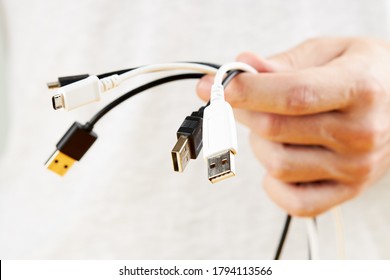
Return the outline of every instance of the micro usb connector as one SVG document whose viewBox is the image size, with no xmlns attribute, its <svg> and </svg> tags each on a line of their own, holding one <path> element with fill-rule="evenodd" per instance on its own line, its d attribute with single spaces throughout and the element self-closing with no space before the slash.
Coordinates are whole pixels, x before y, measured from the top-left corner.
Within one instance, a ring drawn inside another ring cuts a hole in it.
<svg viewBox="0 0 390 280">
<path fill-rule="evenodd" d="M 86 78 L 79 80 L 76 82 L 58 88 L 57 92 L 52 98 L 52 102 L 54 110 L 64 109 L 62 110 L 68 111 L 87 104 L 98 101 L 101 99 L 102 90 L 98 76 L 90 76 Z M 51 84 L 47 85 L 55 89 L 56 83 L 50 83 Z M 57 85 L 60 85 L 59 81 Z"/>
</svg>

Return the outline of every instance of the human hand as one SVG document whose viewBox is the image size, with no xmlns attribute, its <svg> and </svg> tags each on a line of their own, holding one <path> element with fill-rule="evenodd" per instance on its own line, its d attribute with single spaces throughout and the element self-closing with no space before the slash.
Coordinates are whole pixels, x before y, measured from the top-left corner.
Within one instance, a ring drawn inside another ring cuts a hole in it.
<svg viewBox="0 0 390 280">
<path fill-rule="evenodd" d="M 251 130 L 250 140 L 254 153 L 267 171 L 263 184 L 267 193 L 277 204 L 294 216 L 314 216 L 358 195 L 366 187 L 382 177 L 389 167 L 390 161 L 390 43 L 360 38 L 321 38 L 309 40 L 290 50 L 267 59 L 260 58 L 250 53 L 243 53 L 236 59 L 251 65 L 258 70 L 259 74 L 242 73 L 231 82 L 225 92 L 226 99 L 235 109 L 236 118 Z M 208 100 L 213 77 L 205 76 L 198 85 L 198 94 L 203 100 Z"/>
</svg>

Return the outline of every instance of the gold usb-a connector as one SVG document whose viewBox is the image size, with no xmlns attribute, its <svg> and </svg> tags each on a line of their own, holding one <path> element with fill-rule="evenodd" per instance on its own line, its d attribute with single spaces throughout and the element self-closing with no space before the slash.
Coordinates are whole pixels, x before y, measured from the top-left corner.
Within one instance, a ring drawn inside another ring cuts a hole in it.
<svg viewBox="0 0 390 280">
<path fill-rule="evenodd" d="M 191 158 L 190 149 L 190 143 L 188 138 L 184 136 L 180 136 L 176 144 L 172 150 L 171 154 L 172 156 L 172 160 L 174 168 L 175 171 L 179 172 L 183 172 L 186 166 Z"/>
<path fill-rule="evenodd" d="M 208 177 L 211 182 L 214 183 L 221 181 L 227 178 L 235 176 L 234 154 L 230 150 L 211 157 L 207 159 L 208 169 Z"/>
<path fill-rule="evenodd" d="M 84 126 L 77 122 L 75 122 L 68 130 L 56 145 L 56 150 L 45 164 L 46 168 L 63 177 L 76 161 L 79 161 L 97 139 L 97 135 L 93 132 L 86 126 Z"/>
<path fill-rule="evenodd" d="M 61 176 L 64 176 L 67 172 L 72 166 L 76 160 L 70 157 L 58 150 L 56 150 L 46 163 L 45 165 L 47 169 L 48 169 Z"/>
</svg>

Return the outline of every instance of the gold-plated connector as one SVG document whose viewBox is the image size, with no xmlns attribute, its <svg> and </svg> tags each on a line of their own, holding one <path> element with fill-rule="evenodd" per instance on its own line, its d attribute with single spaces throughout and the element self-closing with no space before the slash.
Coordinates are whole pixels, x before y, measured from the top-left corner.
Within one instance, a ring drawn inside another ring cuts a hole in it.
<svg viewBox="0 0 390 280">
<path fill-rule="evenodd" d="M 178 172 L 183 172 L 186 166 L 191 158 L 190 147 L 189 139 L 188 138 L 184 136 L 180 136 L 177 142 L 171 152 L 173 165 L 174 166 L 174 170 Z"/>
<path fill-rule="evenodd" d="M 64 176 L 72 166 L 76 160 L 59 151 L 60 150 L 56 150 L 46 163 L 45 166 L 48 169 L 61 176 Z"/>
<path fill-rule="evenodd" d="M 231 177 L 235 176 L 234 154 L 229 150 L 218 155 L 211 157 L 207 159 L 208 169 L 208 177 L 211 182 L 214 183 L 218 182 Z"/>
<path fill-rule="evenodd" d="M 47 87 L 50 89 L 55 89 L 60 87 L 61 86 L 59 82 L 60 81 L 56 81 L 52 82 L 48 82 L 47 84 Z"/>
</svg>

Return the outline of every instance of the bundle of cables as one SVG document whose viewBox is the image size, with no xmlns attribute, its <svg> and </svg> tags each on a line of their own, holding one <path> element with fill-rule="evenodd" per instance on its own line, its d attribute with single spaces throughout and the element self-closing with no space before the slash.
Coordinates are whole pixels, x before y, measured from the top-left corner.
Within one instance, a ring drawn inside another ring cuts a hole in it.
<svg viewBox="0 0 390 280">
<path fill-rule="evenodd" d="M 235 175 L 234 157 L 237 152 L 237 143 L 236 130 L 233 112 L 231 106 L 224 99 L 224 89 L 232 79 L 242 72 L 257 73 L 257 71 L 249 65 L 239 62 L 233 62 L 222 65 L 200 62 L 175 62 L 149 65 L 97 75 L 83 75 L 60 77 L 55 83 L 48 83 L 48 88 L 58 88 L 56 93 L 52 97 L 52 103 L 55 110 L 61 109 L 68 111 L 100 100 L 103 93 L 109 92 L 115 88 L 125 88 L 123 82 L 139 75 L 156 72 L 183 71 L 183 73 L 171 75 L 156 79 L 129 91 L 124 90 L 123 94 L 101 109 L 85 124 L 74 123 L 56 145 L 56 150 L 45 164 L 48 169 L 63 177 L 76 161 L 80 160 L 96 140 L 97 136 L 93 130 L 97 123 L 113 109 L 132 97 L 154 87 L 175 81 L 187 79 L 199 79 L 207 74 L 215 75 L 209 102 L 185 118 L 177 132 L 177 141 L 171 153 L 174 171 L 183 172 L 191 158 L 196 160 L 203 146 L 203 156 L 207 163 L 208 175 L 210 182 L 215 183 Z M 317 230 L 315 220 L 311 218 L 306 218 L 310 253 L 310 259 L 319 259 Z M 288 214 L 274 259 L 279 259 L 286 239 L 292 216 Z"/>
</svg>

